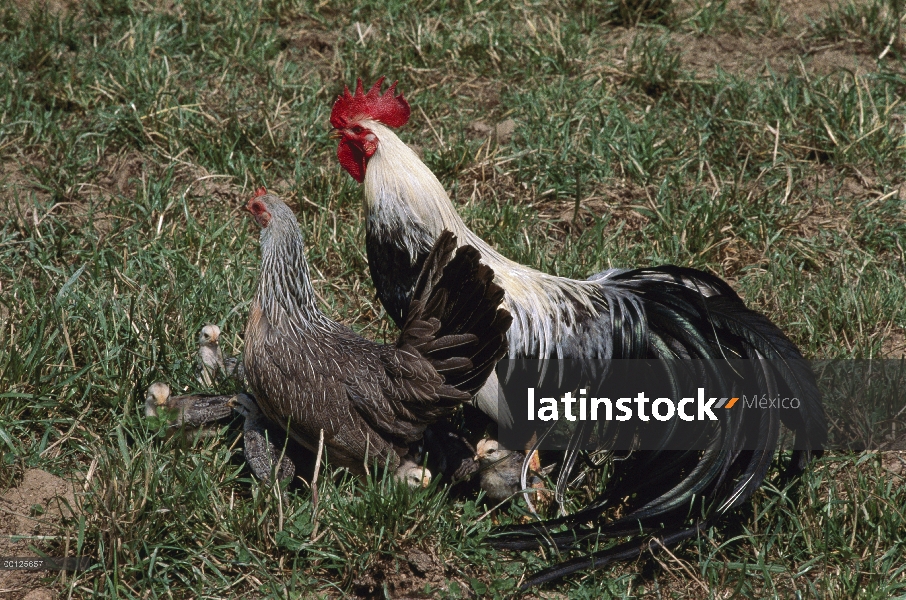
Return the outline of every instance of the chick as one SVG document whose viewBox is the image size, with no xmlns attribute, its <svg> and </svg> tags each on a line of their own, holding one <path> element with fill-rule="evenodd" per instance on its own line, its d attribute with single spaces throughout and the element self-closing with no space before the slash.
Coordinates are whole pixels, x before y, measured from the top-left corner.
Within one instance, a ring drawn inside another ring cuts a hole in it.
<svg viewBox="0 0 906 600">
<path fill-rule="evenodd" d="M 170 388 L 166 383 L 160 382 L 155 382 L 150 385 L 146 392 L 145 405 L 145 416 L 152 417 L 163 416 L 160 411 L 166 410 L 170 396 Z"/>
<path fill-rule="evenodd" d="M 164 416 L 168 413 L 176 413 L 170 423 L 170 427 L 178 427 L 187 426 L 191 428 L 197 428 L 214 421 L 229 417 L 231 413 L 231 407 L 229 403 L 231 396 L 225 395 L 209 396 L 195 395 L 171 396 L 170 387 L 165 383 L 157 382 L 150 385 L 146 393 L 145 406 L 145 414 L 150 417 L 159 416 Z"/>
<path fill-rule="evenodd" d="M 500 445 L 498 441 L 491 439 L 483 439 L 477 444 L 475 459 L 480 465 L 480 486 L 490 500 L 497 503 L 502 502 L 507 499 L 522 491 L 521 480 L 521 474 L 525 455 L 519 452 L 509 450 Z M 536 451 L 529 462 L 530 487 L 540 490 L 545 486 L 537 475 L 541 470 Z"/>
<path fill-rule="evenodd" d="M 405 482 L 411 487 L 415 488 L 428 486 L 432 479 L 432 474 L 427 468 L 417 464 L 410 459 L 403 458 L 395 473 L 397 479 Z"/>
<path fill-rule="evenodd" d="M 226 372 L 223 356 L 219 346 L 220 328 L 216 325 L 208 324 L 201 329 L 198 340 L 199 346 L 196 370 L 197 379 L 200 384 L 207 387 L 212 387 L 219 377 Z"/>
<path fill-rule="evenodd" d="M 245 418 L 243 430 L 244 446 L 244 453 L 248 464 L 254 475 L 259 479 L 269 483 L 274 464 L 279 460 L 276 475 L 279 480 L 291 479 L 295 473 L 295 465 L 291 459 L 283 453 L 283 444 L 275 444 L 275 442 L 283 442 L 285 439 L 280 428 L 275 426 L 260 410 L 254 399 L 249 395 L 241 393 L 233 397 L 230 402 L 233 408 Z"/>
</svg>

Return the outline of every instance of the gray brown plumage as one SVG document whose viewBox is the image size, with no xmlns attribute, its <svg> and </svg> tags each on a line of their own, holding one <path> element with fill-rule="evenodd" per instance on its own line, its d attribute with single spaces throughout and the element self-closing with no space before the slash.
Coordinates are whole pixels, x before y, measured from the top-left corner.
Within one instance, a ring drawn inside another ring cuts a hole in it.
<svg viewBox="0 0 906 600">
<path fill-rule="evenodd" d="M 244 417 L 243 435 L 244 453 L 247 463 L 255 476 L 259 479 L 266 482 L 270 481 L 274 466 L 278 464 L 276 475 L 278 480 L 291 479 L 295 473 L 295 465 L 289 457 L 284 454 L 283 439 L 282 431 L 263 415 L 254 399 L 246 394 L 241 393 L 232 398 L 231 403 L 234 410 Z"/>
<path fill-rule="evenodd" d="M 265 415 L 282 426 L 289 422 L 288 434 L 309 449 L 315 450 L 322 429 L 327 459 L 362 475 L 372 460 L 396 469 L 409 444 L 420 439 L 427 425 L 448 415 L 483 385 L 498 359 L 503 356 L 510 315 L 499 307 L 504 292 L 492 282 L 494 272 L 478 263 L 478 254 L 470 246 L 457 249 L 454 235 L 447 233 L 440 236 L 425 262 L 397 343 L 385 346 L 365 339 L 324 315 L 317 306 L 304 253 L 303 240 L 295 215 L 280 199 L 261 188 L 247 205 L 261 227 L 261 270 L 245 336 L 244 366 L 250 387 Z"/>
<path fill-rule="evenodd" d="M 157 382 L 150 385 L 146 393 L 145 406 L 145 416 L 171 417 L 170 427 L 200 427 L 211 422 L 229 417 L 232 409 L 229 402 L 233 395 L 215 395 L 211 396 L 195 395 L 171 396 L 170 387 L 165 383 Z"/>
<path fill-rule="evenodd" d="M 226 356 L 224 359 L 224 372 L 226 376 L 233 378 L 243 386 L 247 385 L 243 364 L 240 357 Z"/>
</svg>

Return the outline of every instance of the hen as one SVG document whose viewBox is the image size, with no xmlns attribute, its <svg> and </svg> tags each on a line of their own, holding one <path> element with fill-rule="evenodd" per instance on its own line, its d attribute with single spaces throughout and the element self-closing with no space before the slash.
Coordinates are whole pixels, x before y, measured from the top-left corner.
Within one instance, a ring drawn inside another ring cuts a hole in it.
<svg viewBox="0 0 906 600">
<path fill-rule="evenodd" d="M 506 350 L 505 341 L 511 318 L 500 306 L 504 293 L 493 281 L 493 270 L 478 263 L 479 253 L 470 247 L 457 248 L 455 236 L 442 232 L 424 262 L 396 344 L 381 345 L 365 339 L 323 314 L 315 301 L 299 225 L 292 211 L 277 197 L 260 188 L 246 206 L 261 227 L 261 269 L 245 335 L 244 366 L 249 385 L 264 414 L 304 446 L 315 451 L 322 431 L 327 458 L 333 463 L 362 475 L 372 461 L 396 470 L 409 445 L 421 439 L 427 425 L 450 414 L 482 386 Z"/>
</svg>

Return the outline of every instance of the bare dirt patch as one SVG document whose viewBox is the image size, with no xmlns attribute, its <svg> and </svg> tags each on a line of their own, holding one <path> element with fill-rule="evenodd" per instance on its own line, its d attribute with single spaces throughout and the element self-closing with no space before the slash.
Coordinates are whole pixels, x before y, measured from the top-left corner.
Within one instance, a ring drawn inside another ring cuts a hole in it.
<svg viewBox="0 0 906 600">
<path fill-rule="evenodd" d="M 384 597 L 386 591 L 394 598 L 432 598 L 436 591 L 445 587 L 444 566 L 440 558 L 432 553 L 413 548 L 396 558 L 382 558 L 367 571 L 359 576 L 354 583 L 354 594 L 361 598 Z M 425 590 L 433 590 L 434 594 Z"/>
<path fill-rule="evenodd" d="M 337 39 L 335 34 L 316 29 L 304 28 L 285 29 L 281 33 L 289 47 L 304 57 L 314 66 L 324 67 L 332 65 L 334 61 Z"/>
<path fill-rule="evenodd" d="M 789 24 L 791 28 L 808 26 L 812 23 L 818 22 L 833 4 L 825 0 L 783 0 L 781 3 L 781 9 L 790 19 Z M 751 5 L 753 0 L 747 0 Z"/>
<path fill-rule="evenodd" d="M 41 217 L 34 213 L 33 199 L 42 204 L 48 200 L 49 196 L 44 190 L 39 187 L 38 183 L 28 172 L 26 165 L 27 159 L 21 158 L 17 160 L 10 160 L 0 164 L 0 214 L 14 218 L 17 226 L 20 230 L 25 228 L 27 223 L 32 223 Z"/>
<path fill-rule="evenodd" d="M 473 101 L 475 106 L 486 110 L 497 107 L 500 103 L 500 96 L 501 86 L 500 82 L 478 77 L 460 84 L 454 91 L 454 95 L 465 97 Z"/>
<path fill-rule="evenodd" d="M 139 153 L 134 151 L 115 155 L 104 156 L 102 173 L 98 181 L 98 185 L 104 188 L 127 196 L 135 194 L 137 185 L 141 183 L 142 173 L 149 161 Z"/>
<path fill-rule="evenodd" d="M 26 594 L 23 598 L 23 600 L 52 600 L 56 597 L 54 593 L 51 589 L 42 587 L 34 589 Z"/>
<path fill-rule="evenodd" d="M 891 359 L 906 359 L 906 332 L 902 329 L 897 329 L 892 331 L 882 344 L 881 351 L 882 358 Z"/>
<path fill-rule="evenodd" d="M 823 231 L 835 231 L 844 233 L 850 229 L 849 225 L 851 216 L 824 200 L 818 200 L 811 205 L 805 208 L 800 218 L 795 219 L 796 234 L 805 238 L 813 238 L 817 236 Z"/>
<path fill-rule="evenodd" d="M 743 35 L 726 33 L 705 37 L 689 35 L 679 37 L 674 40 L 682 50 L 682 66 L 702 76 L 713 76 L 720 69 L 733 74 L 752 77 L 763 74 L 768 69 L 778 72 L 803 69 L 821 76 L 847 68 L 860 76 L 874 69 L 873 57 L 845 50 L 846 44 L 838 44 L 810 47 L 799 38 L 794 36 L 753 38 Z"/>
<path fill-rule="evenodd" d="M 61 478 L 39 469 L 30 469 L 25 472 L 18 486 L 5 492 L 0 498 L 0 557 L 31 557 L 38 556 L 29 546 L 40 548 L 45 545 L 41 537 L 59 535 L 62 520 L 72 515 L 75 501 L 72 485 Z M 4 598 L 16 599 L 26 597 L 35 599 L 51 593 L 42 583 L 51 573 L 44 571 L 0 571 L 0 593 L 4 594 Z"/>
<path fill-rule="evenodd" d="M 39 11 L 54 15 L 60 14 L 76 7 L 78 3 L 73 0 L 12 0 L 12 4 L 21 12 L 27 14 Z"/>
<path fill-rule="evenodd" d="M 734 0 L 729 2 L 718 25 L 708 34 L 675 32 L 665 33 L 670 51 L 680 55 L 680 68 L 693 74 L 697 78 L 712 78 L 720 71 L 748 77 L 758 77 L 770 71 L 783 73 L 792 71 L 805 75 L 825 75 L 845 70 L 860 75 L 877 70 L 877 58 L 868 46 L 857 40 L 829 41 L 821 38 L 818 27 L 833 5 L 825 1 L 783 1 L 775 11 L 784 25 L 778 28 L 763 30 L 749 29 L 735 30 L 732 21 L 746 22 L 763 19 L 755 0 Z M 662 35 L 640 28 L 617 28 L 604 36 L 605 51 L 595 62 L 611 63 L 617 70 L 602 68 L 616 76 L 627 66 L 626 59 L 638 36 Z M 679 21 L 690 19 L 701 9 L 701 3 L 696 3 L 680 8 L 676 14 Z M 593 66 L 591 72 L 602 69 Z"/>
<path fill-rule="evenodd" d="M 115 200 L 135 198 L 148 181 L 164 176 L 168 168 L 173 170 L 173 183 L 170 195 L 172 204 L 182 198 L 211 201 L 232 206 L 242 194 L 242 189 L 234 184 L 231 177 L 211 173 L 199 165 L 181 161 L 171 164 L 162 164 L 141 153 L 132 151 L 107 154 L 101 157 L 96 174 L 88 173 L 76 180 L 68 190 L 62 201 L 53 202 L 52 197 L 31 172 L 31 167 L 43 169 L 41 158 L 20 157 L 0 163 L 0 215 L 8 215 L 20 232 L 40 231 L 48 219 L 59 218 L 72 225 L 90 224 L 101 239 L 115 229 L 121 221 L 109 208 Z M 189 208 L 199 220 L 205 219 L 205 202 L 192 201 Z M 154 214 L 152 218 L 159 218 L 160 214 Z"/>
<path fill-rule="evenodd" d="M 498 123 L 493 127 L 485 122 L 480 120 L 473 121 L 469 124 L 468 129 L 470 136 L 474 139 L 493 137 L 499 144 L 506 144 L 511 140 L 516 130 L 516 123 L 511 119 L 507 119 Z"/>
<path fill-rule="evenodd" d="M 899 478 L 906 477 L 906 451 L 899 450 L 901 451 L 889 451 L 881 453 L 881 457 L 882 467 L 893 476 L 898 476 Z"/>
</svg>

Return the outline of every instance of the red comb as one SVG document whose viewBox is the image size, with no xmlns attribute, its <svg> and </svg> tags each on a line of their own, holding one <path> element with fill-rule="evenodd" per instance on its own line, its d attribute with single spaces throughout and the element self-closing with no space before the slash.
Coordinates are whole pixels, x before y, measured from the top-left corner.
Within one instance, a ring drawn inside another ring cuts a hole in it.
<svg viewBox="0 0 906 600">
<path fill-rule="evenodd" d="M 262 196 L 267 194 L 267 192 L 266 187 L 262 186 L 262 187 L 257 188 L 254 193 L 253 198 L 261 197 Z"/>
<path fill-rule="evenodd" d="M 344 87 L 344 93 L 338 97 L 333 107 L 330 119 L 331 125 L 337 129 L 344 129 L 351 123 L 365 117 L 382 123 L 391 127 L 400 127 L 408 121 L 411 111 L 409 104 L 404 98 L 402 93 L 395 97 L 397 82 L 394 82 L 384 94 L 380 92 L 382 84 L 385 78 L 381 77 L 366 94 L 364 90 L 362 80 L 358 78 L 355 94 L 351 94 L 348 87 Z"/>
</svg>

